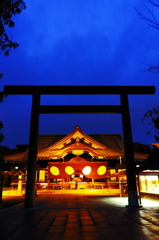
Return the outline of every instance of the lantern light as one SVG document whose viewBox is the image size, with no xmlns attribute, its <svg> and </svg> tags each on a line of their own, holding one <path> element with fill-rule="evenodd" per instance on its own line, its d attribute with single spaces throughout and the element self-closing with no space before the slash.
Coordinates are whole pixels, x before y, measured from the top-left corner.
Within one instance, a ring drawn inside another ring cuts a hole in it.
<svg viewBox="0 0 159 240">
<path fill-rule="evenodd" d="M 60 173 L 59 169 L 57 167 L 53 166 L 50 168 L 50 172 L 55 176 L 58 176 Z"/>
<path fill-rule="evenodd" d="M 107 168 L 105 166 L 101 166 L 97 169 L 97 173 L 100 175 L 104 175 L 106 172 Z"/>
<path fill-rule="evenodd" d="M 65 169 L 65 171 L 68 175 L 72 175 L 74 172 L 74 171 L 73 167 L 69 166 L 68 165 Z"/>
<path fill-rule="evenodd" d="M 91 173 L 92 169 L 90 166 L 85 166 L 87 167 L 84 167 L 82 171 L 84 175 L 89 175 Z"/>
</svg>

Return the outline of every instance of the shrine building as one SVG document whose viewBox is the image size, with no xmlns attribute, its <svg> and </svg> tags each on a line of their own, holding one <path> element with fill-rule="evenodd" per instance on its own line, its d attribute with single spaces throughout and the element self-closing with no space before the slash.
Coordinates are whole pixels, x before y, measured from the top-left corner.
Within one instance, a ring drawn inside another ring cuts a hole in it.
<svg viewBox="0 0 159 240">
<path fill-rule="evenodd" d="M 47 189 L 51 190 L 60 189 L 102 189 L 119 188 L 119 178 L 120 180 L 120 184 L 126 184 L 124 144 L 120 134 L 91 134 L 89 135 L 82 131 L 80 127 L 76 126 L 74 130 L 67 135 L 39 135 L 38 144 L 37 164 L 36 175 L 36 185 L 37 189 Z M 24 189 L 27 179 L 28 148 L 26 151 L 5 157 L 5 161 L 11 168 L 11 185 L 13 188 L 17 186 L 19 174 L 22 179 L 22 182 Z M 134 153 L 135 161 L 136 165 L 142 165 L 147 158 L 148 154 Z"/>
</svg>

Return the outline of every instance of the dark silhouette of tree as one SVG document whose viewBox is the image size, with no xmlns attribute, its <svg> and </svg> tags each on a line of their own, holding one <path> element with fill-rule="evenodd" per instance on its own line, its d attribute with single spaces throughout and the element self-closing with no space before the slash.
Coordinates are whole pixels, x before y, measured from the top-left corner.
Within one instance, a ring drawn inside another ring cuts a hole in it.
<svg viewBox="0 0 159 240">
<path fill-rule="evenodd" d="M 139 9 L 135 8 L 135 9 L 137 13 L 148 25 L 149 26 L 157 30 L 159 30 L 159 0 L 144 0 L 146 1 L 146 5 L 144 5 L 145 10 L 146 8 L 146 12 L 144 15 Z M 155 65 L 157 66 L 149 66 L 147 70 L 149 71 L 147 72 L 158 73 L 159 73 L 159 65 Z"/>
<path fill-rule="evenodd" d="M 4 138 L 3 134 L 4 133 L 0 132 L 0 141 L 1 143 Z M 0 102 L 4 101 L 3 100 L 4 94 L 0 92 Z M 0 131 L 3 127 L 3 124 L 0 120 Z M 4 77 L 2 76 L 4 75 L 0 74 L 0 78 Z"/>
<path fill-rule="evenodd" d="M 22 152 L 20 151 L 16 148 L 15 149 L 11 149 L 6 146 L 1 146 L 0 144 L 0 159 L 3 159 L 5 156 L 14 154 L 18 153 Z"/>
<path fill-rule="evenodd" d="M 144 121 L 146 117 L 147 119 L 148 117 L 149 121 L 148 125 L 150 126 L 150 130 L 146 133 L 149 134 L 153 131 L 154 132 L 154 136 L 156 141 L 159 142 L 159 107 L 156 107 L 151 110 L 148 110 L 144 115 L 142 120 Z"/>
<path fill-rule="evenodd" d="M 159 0 L 144 0 L 146 1 L 146 5 L 143 7 L 146 9 L 146 13 L 144 15 L 139 9 L 135 8 L 135 9 L 137 13 L 148 25 L 149 26 L 157 30 L 159 30 Z M 150 126 L 150 130 L 146 133 L 149 134 L 153 131 L 154 132 L 154 136 L 157 142 L 159 142 L 159 108 L 158 106 L 150 110 L 148 110 L 144 115 L 142 120 L 149 119 L 149 121 L 148 125 Z M 159 64 L 155 66 L 149 66 L 148 68 L 148 72 L 155 73 L 159 73 Z"/>
<path fill-rule="evenodd" d="M 145 20 L 150 27 L 154 28 L 159 30 L 159 20 L 157 16 L 156 18 L 155 10 L 157 9 L 159 12 L 159 1 L 157 0 L 144 0 L 149 4 L 144 6 L 147 12 L 147 15 L 143 14 L 142 13 L 141 11 L 136 8 L 135 9 L 138 15 L 144 20 Z"/>
<path fill-rule="evenodd" d="M 17 14 L 20 14 L 23 9 L 26 9 L 26 6 L 24 1 L 22 0 L 0 0 L 0 52 L 4 53 L 5 56 L 8 56 L 10 53 L 11 49 L 14 49 L 18 47 L 19 46 L 18 43 L 12 41 L 8 35 L 7 32 L 7 28 L 11 28 L 14 27 L 15 24 L 12 18 Z"/>
<path fill-rule="evenodd" d="M 6 29 L 14 27 L 15 24 L 12 18 L 17 14 L 20 14 L 23 9 L 26 9 L 26 6 L 24 1 L 22 0 L 0 0 L 0 53 L 2 53 L 6 56 L 8 56 L 10 53 L 11 49 L 14 49 L 19 46 L 18 43 L 12 41 L 9 37 Z M 0 102 L 2 102 L 4 97 L 4 93 L 0 93 Z M 4 137 L 1 131 L 0 133 L 0 142 L 2 141 Z M 3 124 L 0 120 L 0 131 L 3 127 Z M 0 72 L 0 78 L 4 77 L 3 76 L 2 72 L 1 74 Z"/>
</svg>

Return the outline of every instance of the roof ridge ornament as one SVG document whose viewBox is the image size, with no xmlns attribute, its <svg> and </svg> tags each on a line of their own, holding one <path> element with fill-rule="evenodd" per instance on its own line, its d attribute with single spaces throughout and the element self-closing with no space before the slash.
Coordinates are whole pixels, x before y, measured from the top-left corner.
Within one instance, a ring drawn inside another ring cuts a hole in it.
<svg viewBox="0 0 159 240">
<path fill-rule="evenodd" d="M 74 131 L 81 131 L 82 133 L 82 131 L 79 125 L 76 125 L 74 129 Z"/>
<path fill-rule="evenodd" d="M 78 137 L 76 137 L 76 142 L 79 143 L 80 142 L 80 138 Z"/>
</svg>

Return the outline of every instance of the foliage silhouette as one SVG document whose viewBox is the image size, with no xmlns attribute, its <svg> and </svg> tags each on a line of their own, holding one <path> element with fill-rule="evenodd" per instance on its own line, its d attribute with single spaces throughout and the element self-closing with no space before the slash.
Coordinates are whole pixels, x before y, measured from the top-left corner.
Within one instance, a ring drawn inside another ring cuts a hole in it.
<svg viewBox="0 0 159 240">
<path fill-rule="evenodd" d="M 149 26 L 157 30 L 159 30 L 159 17 L 156 15 L 159 15 L 159 0 L 144 0 L 149 4 L 144 6 L 146 10 L 147 14 L 148 15 L 143 14 L 139 9 L 135 8 L 135 9 L 137 13 L 141 18 L 142 19 L 147 22 L 148 26 Z M 148 110 L 144 115 L 142 120 L 144 121 L 146 118 L 149 119 L 149 125 L 151 128 L 151 130 L 146 133 L 149 134 L 153 131 L 154 131 L 154 136 L 156 141 L 159 142 L 159 107 L 156 107 L 151 110 Z M 149 66 L 148 68 L 148 72 L 155 73 L 159 73 L 159 64 L 155 66 Z"/>
<path fill-rule="evenodd" d="M 14 49 L 18 47 L 19 46 L 18 43 L 12 41 L 7 33 L 7 28 L 11 28 L 14 27 L 15 23 L 14 24 L 13 18 L 16 14 L 20 14 L 23 9 L 26 9 L 26 6 L 24 1 L 22 0 L 1 0 L 0 3 L 0 52 L 1 52 L 6 56 L 8 56 L 10 53 L 11 49 Z"/>
<path fill-rule="evenodd" d="M 137 13 L 148 25 L 149 26 L 155 29 L 159 30 L 159 17 L 156 16 L 159 15 L 159 0 L 145 0 L 147 3 L 148 4 L 143 7 L 146 9 L 146 13 L 144 14 L 137 8 L 135 8 L 135 9 Z M 149 71 L 147 72 L 155 73 L 159 73 L 159 65 L 155 65 L 157 66 L 149 66 L 147 70 Z"/>
</svg>

